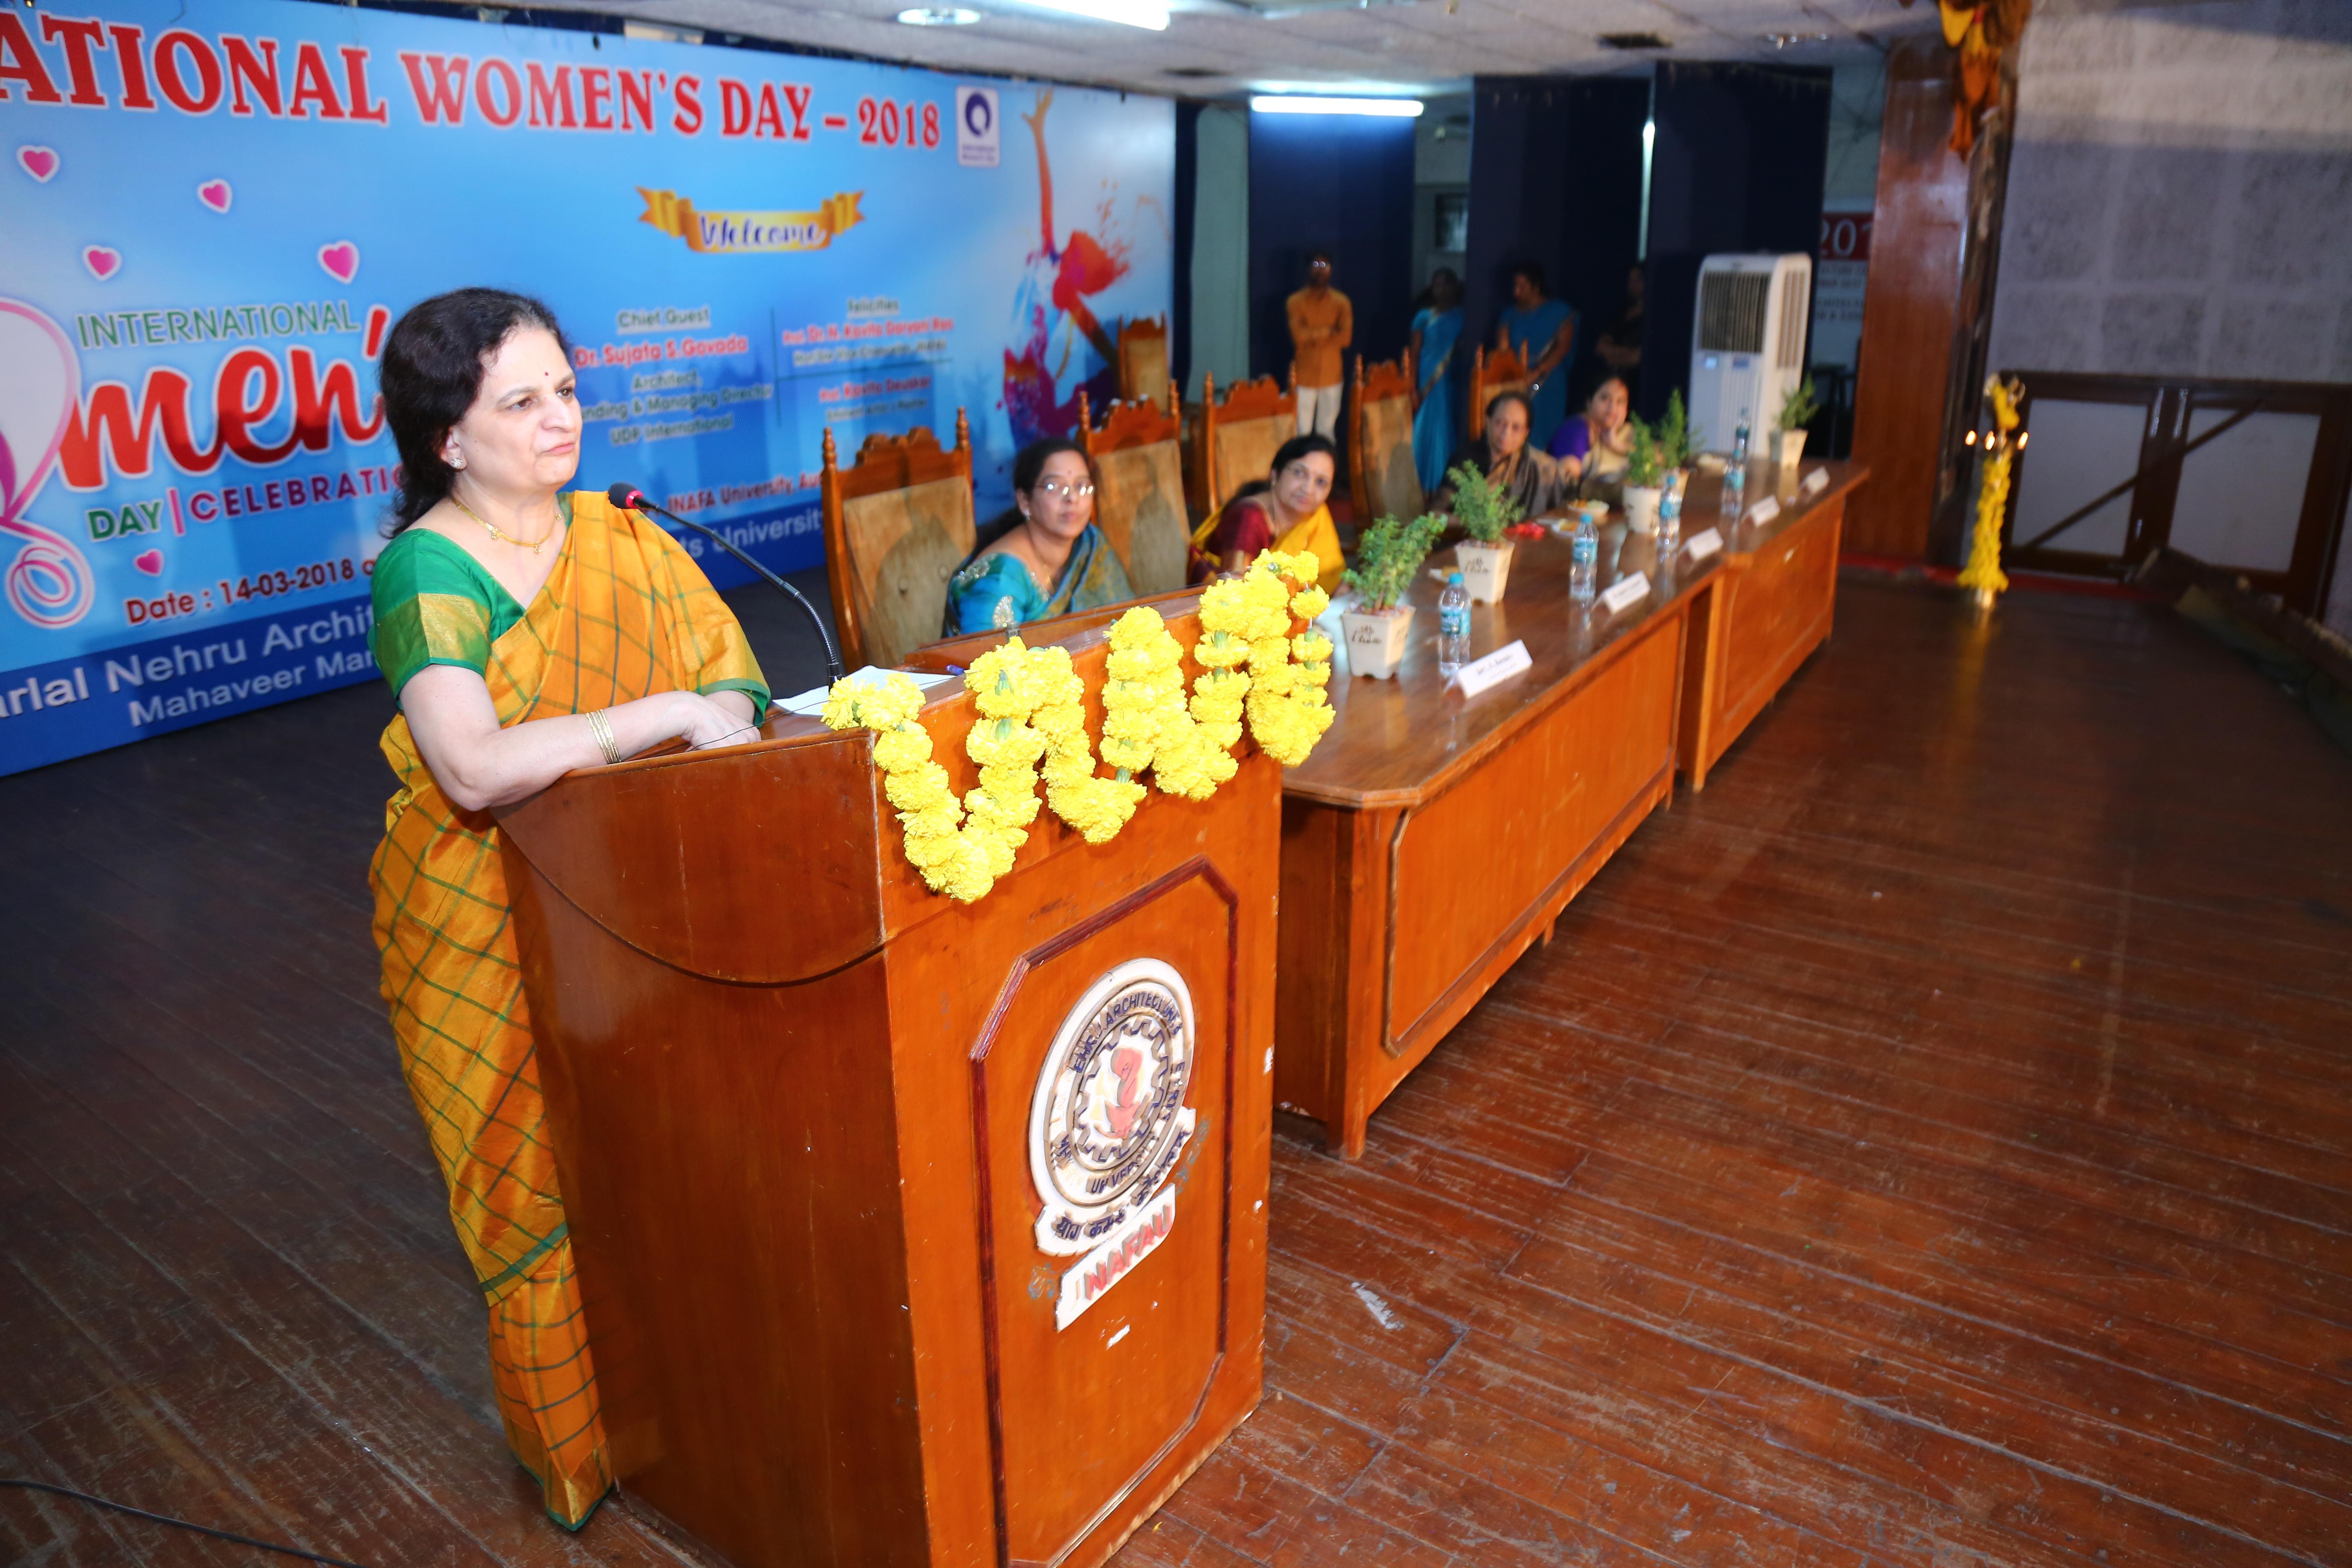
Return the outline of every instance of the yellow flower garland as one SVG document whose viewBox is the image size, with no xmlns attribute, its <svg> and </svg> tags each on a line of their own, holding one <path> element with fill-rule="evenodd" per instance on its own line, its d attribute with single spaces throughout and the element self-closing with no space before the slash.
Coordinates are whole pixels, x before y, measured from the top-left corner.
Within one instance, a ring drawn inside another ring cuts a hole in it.
<svg viewBox="0 0 2352 1568">
<path fill-rule="evenodd" d="M 1994 595 L 2010 586 L 2000 563 L 2000 534 L 2010 485 L 2012 451 L 2008 436 L 2021 420 L 2017 405 L 2024 395 L 2021 384 L 2014 380 L 2004 383 L 1995 376 L 1987 383 L 1986 395 L 1992 407 L 1995 428 L 1987 435 L 1977 515 L 1967 563 L 1958 578 L 1959 585 L 1974 589 L 1980 603 L 1990 605 Z"/>
<path fill-rule="evenodd" d="M 966 752 L 980 768 L 980 784 L 959 802 L 919 721 L 923 692 L 901 673 L 876 684 L 835 683 L 820 718 L 832 730 L 864 727 L 877 732 L 874 756 L 904 829 L 907 857 L 931 889 L 968 903 L 982 897 L 1011 867 L 1040 805 L 1035 791 L 1042 757 L 1046 806 L 1092 845 L 1108 842 L 1124 827 L 1146 791 L 1135 777 L 1149 769 L 1161 792 L 1203 801 L 1238 770 L 1231 752 L 1245 714 L 1259 746 L 1287 767 L 1304 761 L 1334 718 L 1327 698 L 1331 643 L 1312 629 L 1292 636 L 1292 616 L 1310 622 L 1328 606 L 1312 552 L 1285 557 L 1269 550 L 1241 578 L 1212 584 L 1201 602 L 1202 637 L 1193 653 L 1203 670 L 1186 702 L 1181 647 L 1156 610 L 1139 605 L 1120 617 L 1109 633 L 1101 758 L 1118 771 L 1100 778 L 1084 725 L 1084 687 L 1065 647 L 1027 648 L 1017 636 L 975 660 L 964 677 L 979 714 L 965 738 Z"/>
<path fill-rule="evenodd" d="M 1048 737 L 1047 755 L 1044 769 L 1049 808 L 1090 844 L 1108 842 L 1123 828 L 1145 792 L 1124 773 L 1110 780 L 1096 776 L 1094 750 L 1085 730 L 1084 680 L 1075 673 L 1067 649 L 1052 646 L 1029 651 L 1028 658 L 1047 696 L 1031 721 Z"/>
<path fill-rule="evenodd" d="M 1335 718 L 1327 696 L 1331 644 L 1310 629 L 1295 638 L 1290 635 L 1293 615 L 1311 623 L 1328 605 L 1328 595 L 1316 584 L 1319 563 L 1311 551 L 1286 556 L 1269 551 L 1261 553 L 1241 578 L 1215 584 L 1204 594 L 1201 610 L 1204 637 L 1195 658 L 1218 676 L 1210 684 L 1210 711 L 1204 714 L 1197 684 L 1193 715 L 1218 734 L 1238 734 L 1237 720 L 1245 710 L 1254 740 L 1286 767 L 1301 764 Z M 1246 662 L 1246 676 L 1235 668 Z"/>
</svg>

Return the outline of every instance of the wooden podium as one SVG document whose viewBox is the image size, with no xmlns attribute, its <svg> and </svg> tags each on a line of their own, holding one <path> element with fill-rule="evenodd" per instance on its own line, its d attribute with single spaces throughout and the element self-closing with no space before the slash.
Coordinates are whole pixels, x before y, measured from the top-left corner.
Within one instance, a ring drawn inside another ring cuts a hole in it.
<svg viewBox="0 0 2352 1568">
<path fill-rule="evenodd" d="M 1255 750 L 1208 803 L 1150 794 L 1116 840 L 1092 847 L 1043 809 L 1012 872 L 969 907 L 928 891 L 908 865 L 865 734 L 782 718 L 751 745 L 583 771 L 500 816 L 539 1057 L 614 1463 L 630 1506 L 743 1566 L 1098 1564 L 1255 1406 L 1261 1391 L 1280 768 Z M 977 782 L 961 745 L 972 701 L 957 681 L 936 687 L 923 720 L 960 792 Z M 1069 637 L 1099 736 L 1102 634 Z"/>
</svg>

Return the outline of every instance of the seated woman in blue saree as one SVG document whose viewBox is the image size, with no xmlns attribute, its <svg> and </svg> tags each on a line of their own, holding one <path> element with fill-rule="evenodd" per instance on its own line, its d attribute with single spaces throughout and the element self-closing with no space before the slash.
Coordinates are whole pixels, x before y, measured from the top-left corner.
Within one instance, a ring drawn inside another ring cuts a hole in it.
<svg viewBox="0 0 2352 1568">
<path fill-rule="evenodd" d="M 1016 457 L 1013 470 L 1014 507 L 981 531 L 977 548 L 950 580 L 945 633 L 950 636 L 998 629 L 1129 600 L 1136 596 L 1121 563 L 1093 519 L 1095 489 L 1091 465 L 1082 447 L 1066 437 L 1050 437 L 1027 445 Z"/>
</svg>

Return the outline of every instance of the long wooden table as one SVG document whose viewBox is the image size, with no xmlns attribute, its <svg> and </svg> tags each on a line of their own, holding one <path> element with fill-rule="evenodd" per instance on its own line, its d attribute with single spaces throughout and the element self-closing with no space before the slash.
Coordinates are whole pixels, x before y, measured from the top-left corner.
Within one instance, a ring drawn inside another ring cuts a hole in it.
<svg viewBox="0 0 2352 1568">
<path fill-rule="evenodd" d="M 1337 720 L 1312 758 L 1285 775 L 1276 1100 L 1323 1121 L 1331 1142 L 1351 1159 L 1362 1152 L 1368 1118 L 1534 941 L 1649 813 L 1669 799 L 1675 767 L 1688 757 L 1695 784 L 1828 631 L 1843 499 L 1863 476 L 1847 464 L 1822 464 L 1829 483 L 1809 498 L 1762 464 L 1751 470 L 1750 497 L 1780 491 L 1780 515 L 1761 524 L 1719 514 L 1720 479 L 1696 480 L 1683 522 L 1684 540 L 1716 528 L 1724 551 L 1694 563 L 1687 544 L 1669 562 L 1615 517 L 1602 531 L 1601 587 L 1639 570 L 1651 576 L 1651 595 L 1618 616 L 1569 601 L 1570 545 L 1556 536 L 1519 542 L 1504 602 L 1473 607 L 1473 655 L 1524 639 L 1534 662 L 1528 672 L 1469 701 L 1440 681 L 1434 658 L 1436 582 L 1415 584 L 1413 645 L 1396 680 L 1333 677 Z"/>
<path fill-rule="evenodd" d="M 1335 722 L 1307 763 L 1285 773 L 1276 1024 L 1276 1100 L 1324 1122 L 1331 1142 L 1350 1158 L 1361 1153 L 1369 1117 L 1559 913 L 1648 814 L 1668 800 L 1678 768 L 1696 788 L 1831 629 L 1844 501 L 1866 476 L 1852 463 L 1809 463 L 1785 475 L 1764 462 L 1750 467 L 1747 496 L 1777 500 L 1779 514 L 1761 523 L 1720 513 L 1720 478 L 1693 479 L 1675 558 L 1661 563 L 1653 539 L 1629 533 L 1617 515 L 1602 530 L 1600 587 L 1641 570 L 1654 584 L 1643 602 L 1614 616 L 1569 601 L 1569 543 L 1557 536 L 1518 542 L 1505 601 L 1473 608 L 1473 655 L 1523 639 L 1534 663 L 1527 672 L 1469 701 L 1440 681 L 1434 658 L 1436 581 L 1425 575 L 1406 597 L 1416 609 L 1412 647 L 1395 680 L 1350 677 L 1342 652 L 1331 682 Z M 929 646 L 908 658 L 919 668 L 966 664 L 1006 635 L 993 631 Z M 1029 640 L 1065 637 L 1117 618 L 1122 605 L 1020 628 Z M 1725 548 L 1695 563 L 1686 542 L 1712 527 Z M 1152 600 L 1171 616 L 1192 607 L 1190 593 Z M 1818 469 L 1827 482 L 1808 495 L 1801 481 Z"/>
<path fill-rule="evenodd" d="M 1866 478 L 1866 471 L 1849 461 L 1811 464 L 1785 474 L 1759 464 L 1751 469 L 1747 489 L 1751 504 L 1768 495 L 1780 504 L 1780 516 L 1763 524 L 1719 519 L 1720 477 L 1695 476 L 1690 488 L 1684 532 L 1715 522 L 1727 536 L 1727 556 L 1693 614 L 1692 679 L 1679 737 L 1681 764 L 1694 790 L 1703 789 L 1709 771 L 1832 630 L 1838 563 L 1847 500 Z M 1817 468 L 1827 476 L 1825 488 L 1805 495 L 1801 485 Z"/>
</svg>

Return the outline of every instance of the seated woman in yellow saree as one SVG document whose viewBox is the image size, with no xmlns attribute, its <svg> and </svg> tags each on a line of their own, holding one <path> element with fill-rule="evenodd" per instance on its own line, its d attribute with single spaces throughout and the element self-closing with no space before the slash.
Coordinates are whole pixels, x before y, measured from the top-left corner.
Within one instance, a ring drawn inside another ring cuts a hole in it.
<svg viewBox="0 0 2352 1568">
<path fill-rule="evenodd" d="M 1345 564 L 1336 524 L 1326 503 L 1336 477 L 1336 447 L 1328 437 L 1311 432 L 1285 442 L 1276 452 L 1267 479 L 1246 483 L 1223 508 L 1195 531 L 1192 540 L 1192 581 L 1204 581 L 1221 572 L 1240 572 L 1269 547 L 1285 554 L 1312 550 L 1319 563 L 1318 584 L 1328 592 L 1337 588 Z"/>
<path fill-rule="evenodd" d="M 672 740 L 702 746 L 750 740 L 770 694 L 739 626 L 689 555 L 652 523 L 591 493 L 560 494 L 577 469 L 581 420 L 567 350 L 546 307 L 519 295 L 469 289 L 425 301 L 393 328 L 383 356 L 383 401 L 404 466 L 396 527 L 373 574 L 373 653 L 399 703 L 381 746 L 399 780 L 371 871 L 383 986 L 406 1080 L 449 1188 L 451 1218 L 487 1301 L 492 1377 L 509 1446 L 540 1483 L 550 1517 L 577 1530 L 613 1483 L 562 1197 L 545 1120 L 492 807 L 526 798 L 572 769 L 610 763 Z"/>
</svg>

